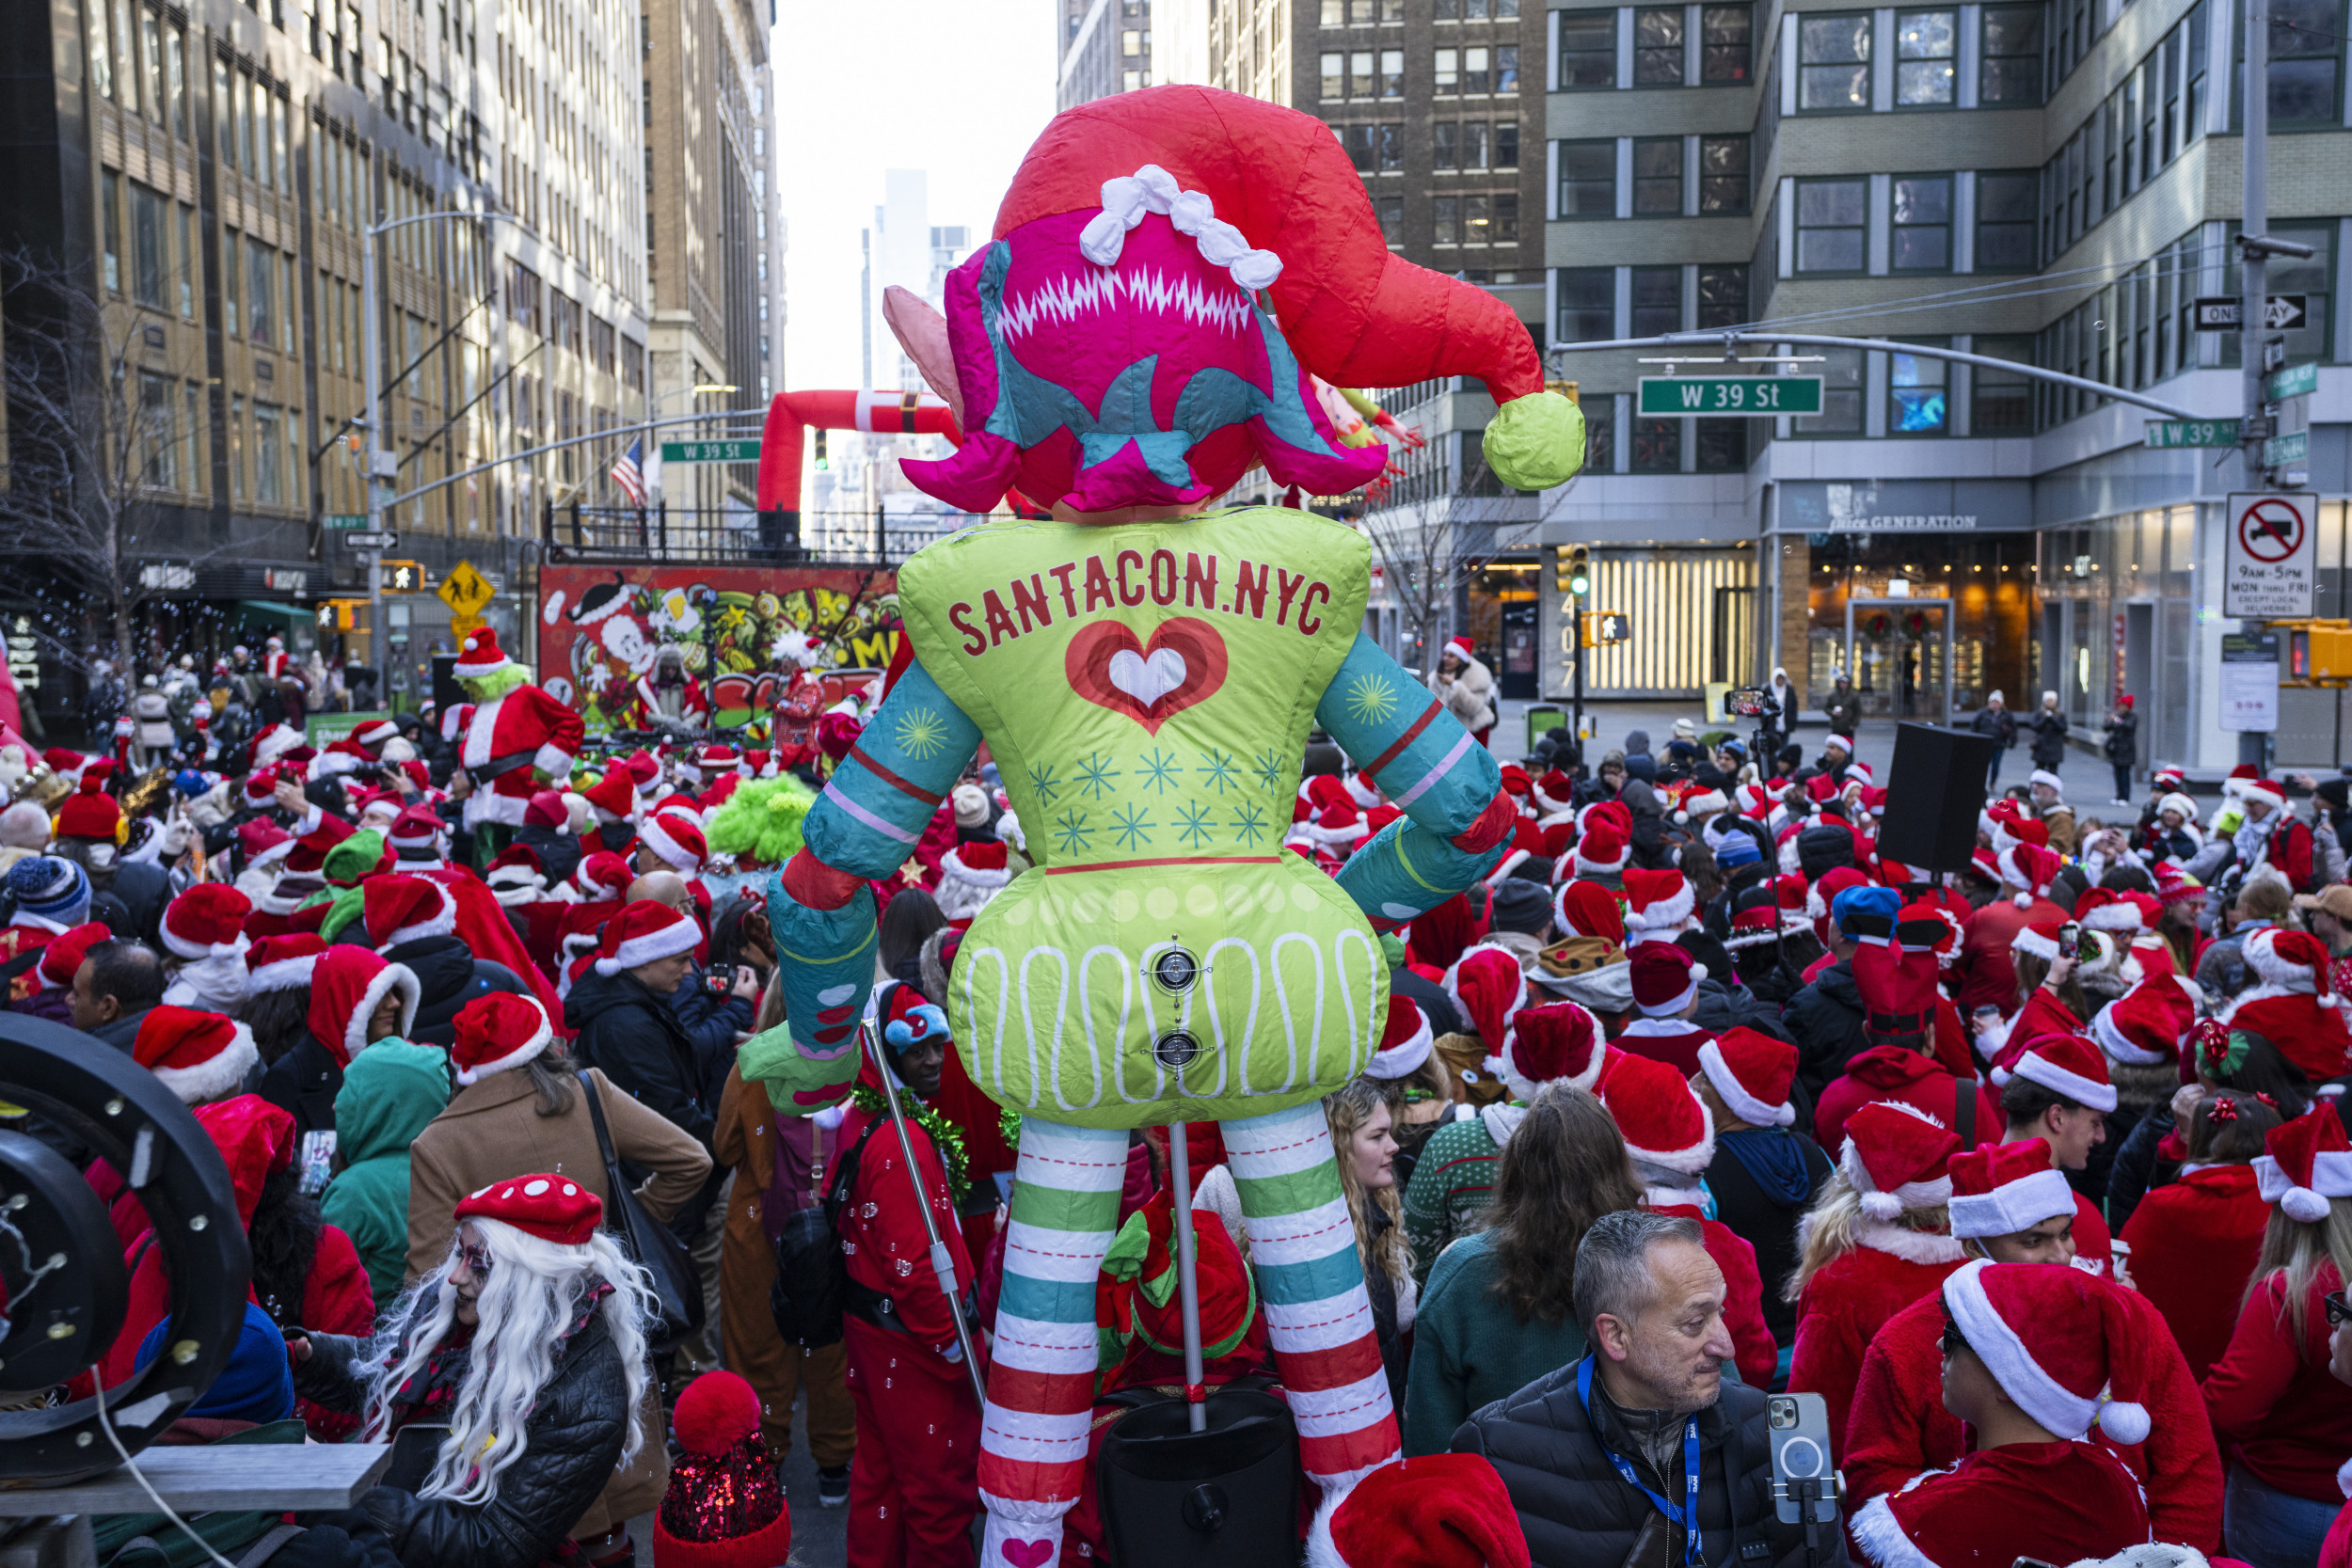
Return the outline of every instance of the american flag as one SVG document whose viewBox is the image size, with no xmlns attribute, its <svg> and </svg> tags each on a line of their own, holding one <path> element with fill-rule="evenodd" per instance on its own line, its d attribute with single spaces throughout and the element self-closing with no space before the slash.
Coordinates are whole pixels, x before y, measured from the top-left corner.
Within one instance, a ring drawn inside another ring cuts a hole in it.
<svg viewBox="0 0 2352 1568">
<path fill-rule="evenodd" d="M 632 505 L 642 507 L 645 504 L 646 495 L 642 469 L 643 442 L 642 436 L 615 460 L 610 471 L 611 480 L 628 496 Z"/>
</svg>

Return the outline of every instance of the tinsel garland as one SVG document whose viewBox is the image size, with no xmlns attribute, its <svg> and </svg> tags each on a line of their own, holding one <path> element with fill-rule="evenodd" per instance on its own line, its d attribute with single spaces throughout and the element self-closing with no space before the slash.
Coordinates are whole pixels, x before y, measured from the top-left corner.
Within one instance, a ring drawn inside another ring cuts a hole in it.
<svg viewBox="0 0 2352 1568">
<path fill-rule="evenodd" d="M 929 1135 L 939 1156 L 949 1191 L 952 1205 L 960 1207 L 969 1188 L 966 1178 L 967 1155 L 962 1133 L 931 1107 L 909 1095 L 900 1100 L 901 1110 Z M 888 1106 L 884 1094 L 879 1087 L 859 1082 L 852 1090 L 851 1104 L 872 1116 L 888 1117 Z"/>
</svg>

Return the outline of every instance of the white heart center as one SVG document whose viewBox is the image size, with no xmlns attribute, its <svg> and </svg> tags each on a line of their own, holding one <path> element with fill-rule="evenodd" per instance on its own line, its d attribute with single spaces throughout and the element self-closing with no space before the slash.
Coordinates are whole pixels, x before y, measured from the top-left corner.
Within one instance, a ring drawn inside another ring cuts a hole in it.
<svg viewBox="0 0 2352 1568">
<path fill-rule="evenodd" d="M 1162 696 L 1182 687 L 1188 671 L 1183 656 L 1173 648 L 1163 647 L 1152 653 L 1148 658 L 1133 649 L 1123 649 L 1112 655 L 1106 673 L 1111 684 L 1149 710 Z"/>
</svg>

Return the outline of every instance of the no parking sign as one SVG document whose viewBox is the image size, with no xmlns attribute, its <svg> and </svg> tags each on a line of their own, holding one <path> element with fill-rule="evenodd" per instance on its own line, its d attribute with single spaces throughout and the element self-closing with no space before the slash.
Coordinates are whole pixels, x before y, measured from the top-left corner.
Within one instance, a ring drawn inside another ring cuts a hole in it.
<svg viewBox="0 0 2352 1568">
<path fill-rule="evenodd" d="M 2222 613 L 2227 617 L 2262 620 L 2310 617 L 2313 612 L 2315 546 L 2315 498 L 2301 493 L 2242 493 L 2230 495 L 2225 555 Z"/>
</svg>

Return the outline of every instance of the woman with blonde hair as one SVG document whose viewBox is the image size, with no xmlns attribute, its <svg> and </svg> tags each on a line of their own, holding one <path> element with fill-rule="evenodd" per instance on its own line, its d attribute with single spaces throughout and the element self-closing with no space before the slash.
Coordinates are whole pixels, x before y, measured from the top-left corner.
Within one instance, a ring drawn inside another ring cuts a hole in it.
<svg viewBox="0 0 2352 1568">
<path fill-rule="evenodd" d="M 1473 1411 L 1582 1357 L 1587 1347 L 1571 1301 L 1577 1248 L 1588 1227 L 1604 1213 L 1639 1207 L 1643 1193 L 1614 1118 L 1592 1094 L 1562 1082 L 1539 1089 L 1502 1152 L 1495 1199 L 1480 1228 L 1456 1240 L 1434 1264 L 1418 1312 L 1402 1426 L 1406 1455 L 1446 1452 L 1456 1431 Z"/>
<path fill-rule="evenodd" d="M 1797 1305 L 1796 1333 L 1788 1386 L 1791 1392 L 1820 1392 L 1826 1401 L 1834 1452 L 1842 1455 L 1846 1425 L 1865 1352 L 1880 1327 L 1901 1309 L 1936 1289 L 1964 1260 L 1961 1243 L 1948 1234 L 1951 1184 L 1946 1163 L 1960 1148 L 1957 1137 L 1931 1117 L 1900 1101 L 1880 1101 L 1863 1106 L 1847 1118 L 1836 1168 L 1799 1227 L 1799 1262 L 1783 1293 Z"/>
<path fill-rule="evenodd" d="M 2352 1454 L 2352 1405 L 2329 1372 L 2331 1330 L 2344 1312 L 2344 1282 L 2352 1275 L 2352 1145 L 2335 1110 L 2324 1102 L 2267 1133 L 2265 1153 L 2253 1162 L 2260 1194 L 2272 1207 L 2253 1275 L 2227 1349 L 2210 1368 L 2202 1385 L 2207 1411 L 2228 1462 L 2222 1527 L 2229 1554 L 2271 1568 L 2312 1568 L 2342 1501 L 2337 1471 Z"/>
<path fill-rule="evenodd" d="M 1406 1363 L 1403 1337 L 1414 1324 L 1418 1295 L 1410 1248 L 1404 1232 L 1394 1166 L 1396 1149 L 1387 1084 L 1359 1074 L 1322 1101 L 1356 1240 L 1393 1407 L 1403 1409 Z"/>
</svg>

